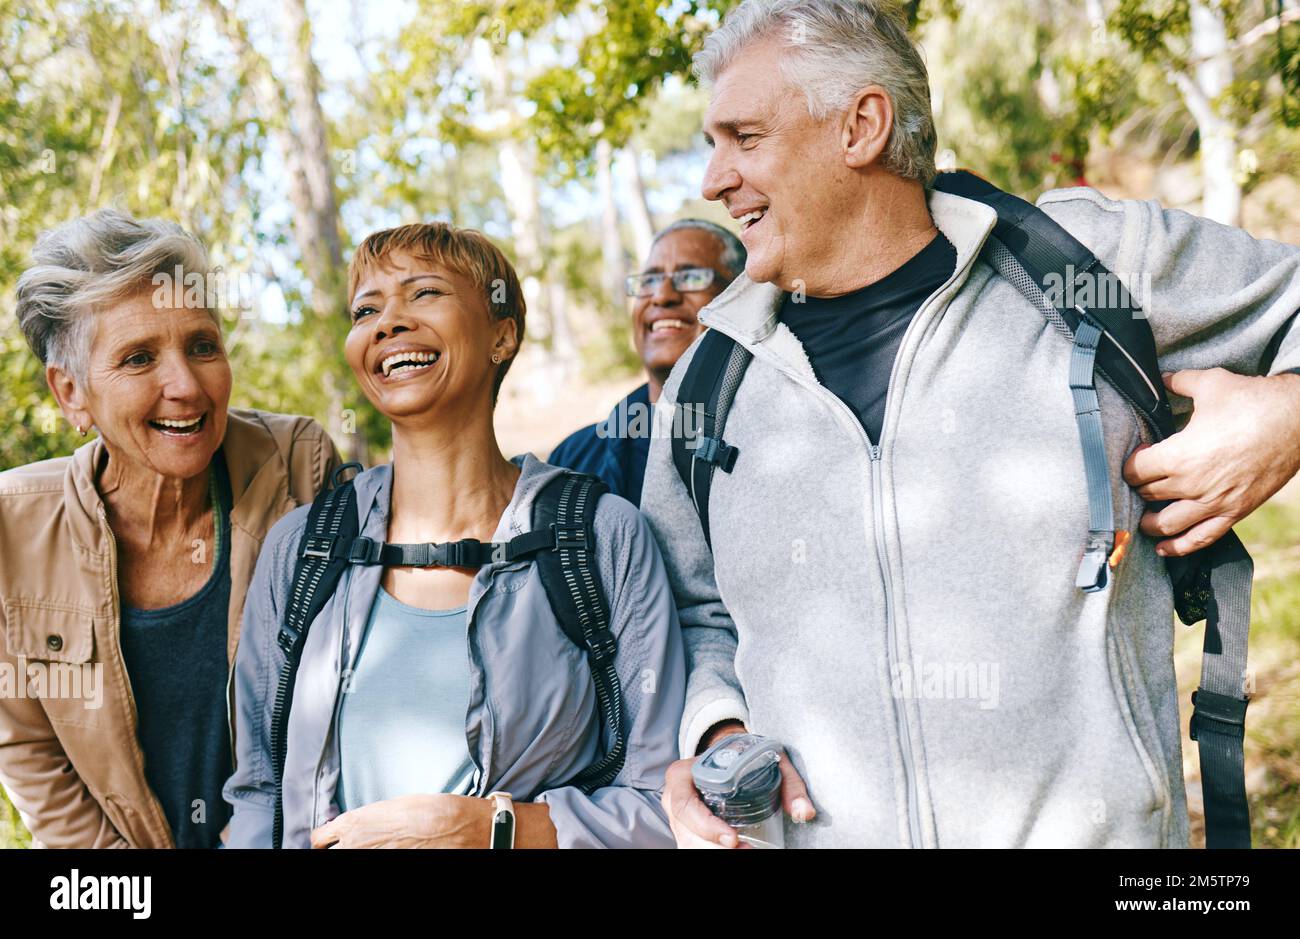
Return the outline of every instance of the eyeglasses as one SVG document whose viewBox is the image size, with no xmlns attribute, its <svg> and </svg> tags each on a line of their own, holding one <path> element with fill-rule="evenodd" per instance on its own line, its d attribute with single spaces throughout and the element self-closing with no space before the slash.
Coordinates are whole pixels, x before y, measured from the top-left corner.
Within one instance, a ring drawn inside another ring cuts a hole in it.
<svg viewBox="0 0 1300 939">
<path fill-rule="evenodd" d="M 672 288 L 681 293 L 700 291 L 708 288 L 714 282 L 716 274 L 712 268 L 698 267 L 680 269 L 669 274 L 658 272 L 631 275 L 626 278 L 626 292 L 629 297 L 647 297 L 656 293 L 666 277 L 671 277 Z"/>
</svg>

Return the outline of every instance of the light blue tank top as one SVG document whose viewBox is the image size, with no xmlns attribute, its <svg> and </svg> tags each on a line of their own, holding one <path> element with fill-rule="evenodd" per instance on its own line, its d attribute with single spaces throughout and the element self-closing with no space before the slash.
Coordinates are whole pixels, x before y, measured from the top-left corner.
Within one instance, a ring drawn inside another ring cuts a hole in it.
<svg viewBox="0 0 1300 939">
<path fill-rule="evenodd" d="M 408 794 L 463 791 L 465 779 L 474 772 L 467 748 L 465 727 L 469 693 L 465 606 L 450 610 L 427 610 L 403 604 L 380 587 L 371 608 L 354 672 L 344 678 L 338 732 L 341 775 L 336 797 L 341 811 Z"/>
</svg>

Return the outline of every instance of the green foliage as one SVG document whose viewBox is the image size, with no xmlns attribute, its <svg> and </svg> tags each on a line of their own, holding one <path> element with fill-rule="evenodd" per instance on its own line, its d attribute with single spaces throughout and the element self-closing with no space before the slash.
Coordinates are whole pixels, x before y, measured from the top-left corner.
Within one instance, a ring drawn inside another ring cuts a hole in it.
<svg viewBox="0 0 1300 939">
<path fill-rule="evenodd" d="M 585 225 L 576 225 L 556 232 L 549 252 L 548 273 L 563 280 L 573 305 L 597 311 L 592 318 L 597 328 L 578 332 L 577 340 L 580 350 L 584 377 L 597 381 L 638 372 L 642 367 L 632 344 L 630 318 L 624 308 L 611 309 L 600 280 L 602 261 L 600 247 L 591 237 Z"/>
<path fill-rule="evenodd" d="M 0 850 L 20 848 L 29 848 L 31 844 L 31 836 L 23 824 L 17 811 L 9 801 L 4 790 L 0 787 Z"/>
<path fill-rule="evenodd" d="M 20 335 L 0 335 L 0 414 L 6 415 L 5 430 L 0 435 L 0 470 L 70 453 L 82 440 L 68 425 L 46 387 L 40 363 L 27 347 Z"/>
<path fill-rule="evenodd" d="M 23 340 L 13 316 L 13 287 L 39 232 L 99 207 L 113 205 L 140 216 L 164 216 L 180 222 L 208 242 L 215 265 L 248 263 L 232 245 L 250 242 L 258 199 L 242 183 L 242 174 L 258 157 L 265 139 L 245 103 L 240 82 L 224 84 L 213 63 L 195 59 L 184 43 L 159 45 L 148 23 L 121 4 L 93 1 L 76 8 L 0 2 L 0 164 L 0 287 L 6 314 L 0 321 L 0 413 L 5 413 L 10 429 L 0 437 L 0 468 L 70 452 L 80 441 L 57 412 L 40 364 Z"/>
<path fill-rule="evenodd" d="M 524 94 L 537 106 L 529 126 L 542 152 L 564 178 L 590 171 L 589 158 L 597 140 L 605 138 L 615 147 L 623 146 L 645 116 L 645 108 L 667 75 L 688 75 L 691 56 L 697 51 L 715 18 L 733 4 L 690 1 L 671 22 L 654 5 L 638 3 L 604 4 L 597 7 L 603 22 L 578 45 L 576 65 L 563 64 L 547 69 L 529 82 Z"/>
<path fill-rule="evenodd" d="M 530 115 L 524 124 L 496 130 L 532 140 L 545 159 L 547 176 L 555 184 L 590 173 L 593 149 L 600 138 L 622 147 L 645 119 L 647 104 L 668 76 L 688 76 L 691 57 L 720 18 L 738 0 L 684 0 L 666 5 L 657 2 L 607 3 L 584 0 L 523 0 L 459 2 L 421 0 L 415 20 L 402 32 L 387 93 L 380 97 L 394 116 L 416 109 L 437 123 L 437 138 L 454 146 L 490 142 L 492 135 L 474 127 L 472 116 L 490 92 L 483 79 L 465 67 L 473 39 L 489 41 L 495 56 L 531 62 L 544 60 L 541 50 L 549 49 L 552 63 L 530 67 L 521 87 L 509 89 L 525 102 Z"/>
<path fill-rule="evenodd" d="M 1131 48 L 1146 60 L 1167 63 L 1178 68 L 1186 67 L 1185 54 L 1170 47 L 1170 40 L 1185 41 L 1190 35 L 1190 0 L 1120 0 L 1108 17 L 1108 27 L 1115 30 Z"/>
<path fill-rule="evenodd" d="M 699 146 L 702 136 L 703 117 L 708 105 L 708 94 L 698 86 L 685 84 L 675 79 L 664 84 L 646 107 L 646 113 L 632 141 L 635 147 L 652 151 L 657 159 L 690 152 Z"/>
<path fill-rule="evenodd" d="M 1275 41 L 1262 40 L 1236 49 L 1232 57 L 1238 76 L 1215 105 L 1238 126 L 1247 124 L 1257 113 L 1272 111 L 1274 119 L 1289 127 L 1300 126 L 1300 24 L 1293 23 L 1277 31 Z M 1166 79 L 1172 72 L 1188 72 L 1195 64 L 1190 46 L 1191 29 L 1191 0 L 1120 0 L 1107 17 L 1107 24 L 1142 61 L 1157 66 L 1161 77 Z M 1222 10 L 1230 45 L 1241 41 L 1244 35 L 1264 18 L 1277 13 L 1272 2 L 1256 3 L 1243 0 L 1221 0 L 1210 5 Z"/>
<path fill-rule="evenodd" d="M 1057 137 L 1068 159 L 1082 166 L 1089 152 L 1092 133 L 1098 130 L 1103 141 L 1107 139 L 1110 131 L 1130 112 L 1136 102 L 1133 87 L 1133 74 L 1131 68 L 1111 57 L 1090 58 L 1066 54 L 1061 60 L 1061 71 L 1070 84 L 1069 95 L 1072 106 L 1059 125 Z"/>
<path fill-rule="evenodd" d="M 932 67 L 940 148 L 953 150 L 958 166 L 973 169 L 1002 187 L 1030 196 L 1053 186 L 1070 184 L 1081 174 L 1096 118 L 1112 109 L 1125 79 L 1107 63 L 1090 59 L 1078 45 L 1088 37 L 1087 25 L 1077 18 L 1062 24 L 1026 17 L 1023 5 L 1009 0 L 989 0 L 978 7 L 960 7 L 952 17 L 936 13 L 924 27 L 921 38 L 930 62 L 942 64 L 942 69 Z M 1006 29 L 1005 23 L 1020 16 L 1022 28 Z"/>
</svg>

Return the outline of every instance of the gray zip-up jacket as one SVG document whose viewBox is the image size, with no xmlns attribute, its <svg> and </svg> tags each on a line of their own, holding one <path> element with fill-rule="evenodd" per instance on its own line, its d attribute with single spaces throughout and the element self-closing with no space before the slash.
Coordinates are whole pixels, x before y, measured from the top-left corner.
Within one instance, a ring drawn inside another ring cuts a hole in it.
<svg viewBox="0 0 1300 939">
<path fill-rule="evenodd" d="M 560 847 L 673 847 L 673 840 L 659 797 L 666 767 L 677 758 L 677 737 L 685 690 L 684 656 L 679 627 L 658 548 L 643 517 L 626 499 L 606 494 L 597 505 L 595 531 L 599 568 L 617 644 L 616 665 L 623 696 L 627 733 L 627 759 L 613 783 L 588 795 L 564 783 L 603 755 L 597 698 L 586 656 L 564 634 L 553 613 L 533 560 L 495 561 L 478 571 L 467 600 L 467 644 L 471 692 L 467 707 L 466 744 L 476 766 L 475 795 L 504 789 L 517 801 L 547 802 Z M 290 715 L 284 786 L 284 846 L 309 847 L 311 830 L 340 814 L 334 797 L 340 774 L 335 723 L 345 676 L 356 666 L 364 627 L 383 574 L 380 566 L 350 567 L 311 627 L 298 670 Z M 270 753 L 271 708 L 284 655 L 276 642 L 309 505 L 283 517 L 269 533 L 250 587 L 236 662 L 236 768 L 223 793 L 234 808 L 228 847 L 270 847 L 274 792 Z M 545 484 L 561 470 L 524 455 L 521 475 L 492 540 L 503 541 L 530 530 L 533 501 Z M 386 541 L 392 468 L 383 464 L 360 474 L 355 481 L 361 535 Z"/>
<path fill-rule="evenodd" d="M 706 545 L 688 493 L 673 467 L 665 421 L 695 346 L 678 362 L 663 392 L 641 503 L 663 549 L 686 641 L 689 685 L 679 748 L 691 755 L 708 727 L 731 717 L 784 743 L 819 812 L 813 823 L 785 827 L 788 846 L 1185 846 L 1188 838 L 1173 642 L 1172 594 L 1153 540 L 1137 532 L 1143 501 L 1122 482 L 1121 465 L 1147 431 L 1112 386 L 1099 382 L 1117 525 L 1135 539 L 1106 590 L 1086 595 L 1073 585 L 1089 524 L 1085 478 L 1068 377 L 1071 342 L 977 255 L 996 220 L 991 208 L 936 191 L 929 202 L 934 221 L 958 251 L 955 272 L 916 312 L 892 367 L 881 441 L 873 446 L 847 406 L 818 382 L 798 339 L 778 319 L 782 290 L 741 277 L 699 314 L 703 323 L 736 339 L 755 355 L 731 409 L 724 437 L 740 451 L 732 473 L 715 473 L 710 504 L 712 554 Z M 1148 311 L 1164 370 L 1219 367 L 1251 375 L 1300 367 L 1300 329 L 1287 323 L 1300 305 L 1300 250 L 1143 201 L 1111 201 L 1087 187 L 1047 192 L 1039 203 L 1125 282 Z M 1271 363 L 1262 361 L 1273 337 L 1283 339 Z"/>
</svg>

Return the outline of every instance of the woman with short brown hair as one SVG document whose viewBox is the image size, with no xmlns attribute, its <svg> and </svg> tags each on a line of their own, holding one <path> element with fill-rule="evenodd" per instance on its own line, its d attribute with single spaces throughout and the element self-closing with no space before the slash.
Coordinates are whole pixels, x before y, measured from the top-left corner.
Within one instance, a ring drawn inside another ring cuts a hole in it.
<svg viewBox="0 0 1300 939">
<path fill-rule="evenodd" d="M 684 661 L 675 608 L 656 543 L 632 504 L 607 493 L 595 502 L 593 566 L 608 608 L 626 741 L 618 771 L 599 785 L 578 784 L 611 747 L 588 655 L 569 640 L 552 607 L 534 556 L 416 567 L 353 561 L 306 631 L 290 701 L 280 796 L 285 847 L 496 847 L 494 820 L 509 815 L 518 847 L 674 845 L 658 794 L 666 767 L 674 760 L 685 687 Z M 356 251 L 349 278 L 351 328 L 343 351 L 365 395 L 392 423 L 392 462 L 360 473 L 354 481 L 358 529 L 368 544 L 496 547 L 533 531 L 535 501 L 563 471 L 528 455 L 507 461 L 497 443 L 492 419 L 497 392 L 523 338 L 525 306 L 517 277 L 504 255 L 481 234 L 440 224 L 406 226 L 369 236 Z M 272 699 L 286 655 L 278 640 L 308 519 L 306 507 L 285 517 L 268 538 L 251 591 L 237 667 L 239 768 L 225 790 L 234 807 L 231 845 L 269 848 L 275 840 L 276 776 L 272 751 Z"/>
</svg>

